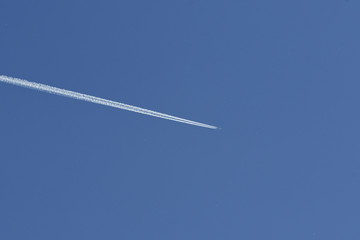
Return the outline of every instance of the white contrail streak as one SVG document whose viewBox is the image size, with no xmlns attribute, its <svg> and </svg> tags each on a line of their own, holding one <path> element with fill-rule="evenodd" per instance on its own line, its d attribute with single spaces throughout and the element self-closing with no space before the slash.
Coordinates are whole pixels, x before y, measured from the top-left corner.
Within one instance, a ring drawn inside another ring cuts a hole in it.
<svg viewBox="0 0 360 240">
<path fill-rule="evenodd" d="M 27 81 L 22 79 L 9 77 L 0 74 L 0 81 L 2 82 L 11 84 L 23 87 L 58 95 L 76 99 L 98 104 L 104 105 L 116 108 L 122 109 L 139 113 L 156 117 L 170 120 L 192 125 L 213 129 L 217 129 L 217 127 L 206 124 L 193 121 L 181 118 L 142 108 L 122 103 L 104 99 L 92 96 L 71 91 L 50 86 L 43 84 Z"/>
</svg>

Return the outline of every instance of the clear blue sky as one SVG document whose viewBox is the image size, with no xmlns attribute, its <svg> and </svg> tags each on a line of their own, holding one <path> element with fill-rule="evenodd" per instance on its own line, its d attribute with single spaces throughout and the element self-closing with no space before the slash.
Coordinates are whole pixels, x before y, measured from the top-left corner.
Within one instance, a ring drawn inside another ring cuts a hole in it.
<svg viewBox="0 0 360 240">
<path fill-rule="evenodd" d="M 224 1 L 195 0 L 177 1 L 26 1 L 1 0 L 0 5 L 0 74 L 29 80 L 127 103 L 222 127 L 222 130 L 210 130 L 56 96 L 0 83 L 0 239 L 197 239 L 328 239 L 360 239 L 360 107 L 360 27 L 360 2 L 355 0 L 269 1 L 262 0 Z"/>
</svg>

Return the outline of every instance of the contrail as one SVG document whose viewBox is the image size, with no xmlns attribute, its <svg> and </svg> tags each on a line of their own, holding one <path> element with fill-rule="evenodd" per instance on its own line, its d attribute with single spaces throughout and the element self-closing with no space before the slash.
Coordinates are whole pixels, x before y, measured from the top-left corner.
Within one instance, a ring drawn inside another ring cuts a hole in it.
<svg viewBox="0 0 360 240">
<path fill-rule="evenodd" d="M 143 114 L 165 119 L 179 122 L 192 125 L 213 129 L 217 129 L 217 127 L 210 125 L 189 120 L 158 112 L 138 107 L 126 104 L 88 95 L 75 92 L 50 86 L 17 78 L 8 77 L 0 74 L 0 81 L 2 82 L 11 84 L 23 87 L 58 95 L 76 99 L 107 106 L 126 110 Z"/>
</svg>

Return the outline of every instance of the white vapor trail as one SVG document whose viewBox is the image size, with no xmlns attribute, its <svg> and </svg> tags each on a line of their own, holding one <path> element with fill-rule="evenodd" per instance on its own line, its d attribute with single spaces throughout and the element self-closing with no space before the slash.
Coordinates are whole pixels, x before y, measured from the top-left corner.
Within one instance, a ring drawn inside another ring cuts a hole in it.
<svg viewBox="0 0 360 240">
<path fill-rule="evenodd" d="M 213 129 L 217 129 L 217 127 L 206 124 L 193 121 L 181 118 L 142 108 L 122 103 L 104 99 L 92 96 L 71 91 L 50 86 L 43 84 L 27 81 L 22 79 L 9 77 L 0 74 L 0 82 L 8 83 L 11 84 L 23 87 L 58 95 L 76 99 L 107 106 L 126 110 L 143 114 L 165 119 L 179 122 L 192 125 Z"/>
</svg>

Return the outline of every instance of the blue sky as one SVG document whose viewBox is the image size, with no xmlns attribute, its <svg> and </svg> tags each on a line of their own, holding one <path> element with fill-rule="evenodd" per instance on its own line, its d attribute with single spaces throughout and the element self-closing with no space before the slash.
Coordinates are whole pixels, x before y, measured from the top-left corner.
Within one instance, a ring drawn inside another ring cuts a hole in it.
<svg viewBox="0 0 360 240">
<path fill-rule="evenodd" d="M 47 94 L 0 83 L 0 239 L 274 239 L 360 239 L 360 196 L 359 87 L 360 33 L 358 29 L 360 4 L 355 0 L 301 1 L 140 1 L 18 1 L 2 0 L 0 4 L 0 74 L 29 80 L 130 104 L 221 127 L 223 130 L 210 130 Z"/>
</svg>

